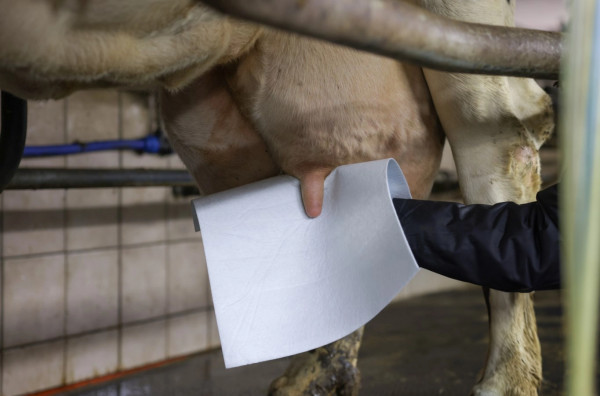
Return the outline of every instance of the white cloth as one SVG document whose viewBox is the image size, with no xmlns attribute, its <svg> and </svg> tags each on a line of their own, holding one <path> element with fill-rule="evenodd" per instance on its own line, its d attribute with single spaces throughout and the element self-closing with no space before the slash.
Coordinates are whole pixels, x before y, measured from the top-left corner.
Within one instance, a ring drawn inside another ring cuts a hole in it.
<svg viewBox="0 0 600 396">
<path fill-rule="evenodd" d="M 392 198 L 410 198 L 409 190 L 398 164 L 392 159 L 340 166 L 326 178 L 323 211 L 319 218 L 309 219 L 303 209 L 299 181 L 291 176 L 280 176 L 194 200 L 196 230 L 201 228 L 217 322 L 226 366 L 229 368 L 292 355 L 319 347 L 344 337 L 364 325 L 386 306 L 419 270 L 393 207 Z"/>
</svg>

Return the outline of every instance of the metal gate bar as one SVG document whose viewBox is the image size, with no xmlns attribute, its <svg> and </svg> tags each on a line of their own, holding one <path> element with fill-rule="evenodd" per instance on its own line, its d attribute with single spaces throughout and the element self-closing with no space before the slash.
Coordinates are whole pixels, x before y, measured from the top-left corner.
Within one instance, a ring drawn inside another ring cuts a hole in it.
<svg viewBox="0 0 600 396">
<path fill-rule="evenodd" d="M 558 78 L 562 45 L 560 33 L 466 23 L 439 16 L 415 5 L 402 1 L 356 0 L 205 0 L 204 2 L 228 14 L 286 30 L 318 38 L 443 71 L 553 79 Z"/>
<path fill-rule="evenodd" d="M 569 32 L 567 36 L 567 53 L 565 57 L 563 111 L 560 128 L 561 144 L 565 166 L 565 176 L 561 186 L 561 216 L 563 271 L 563 283 L 565 287 L 567 359 L 566 363 L 567 381 L 566 395 L 581 396 L 595 395 L 596 371 L 598 304 L 600 280 L 600 45 L 600 7 L 595 0 L 578 0 L 571 2 Z"/>
<path fill-rule="evenodd" d="M 171 186 L 196 186 L 188 171 L 182 170 L 140 169 L 62 169 L 54 168 L 32 169 L 24 168 L 18 170 L 6 189 L 46 189 L 69 188 L 97 188 L 130 187 Z"/>
</svg>

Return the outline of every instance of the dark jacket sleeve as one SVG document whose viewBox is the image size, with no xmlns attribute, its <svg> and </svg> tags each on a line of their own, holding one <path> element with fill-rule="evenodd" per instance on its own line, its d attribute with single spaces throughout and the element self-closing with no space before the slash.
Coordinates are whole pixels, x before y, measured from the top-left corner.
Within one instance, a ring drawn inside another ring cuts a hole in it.
<svg viewBox="0 0 600 396">
<path fill-rule="evenodd" d="M 448 277 L 504 291 L 521 292 L 560 288 L 560 263 L 557 197 L 557 184 L 538 193 L 536 202 L 520 205 L 508 202 L 491 205 L 463 205 L 455 203 L 397 199 L 393 202 L 401 224 L 419 266 Z"/>
</svg>

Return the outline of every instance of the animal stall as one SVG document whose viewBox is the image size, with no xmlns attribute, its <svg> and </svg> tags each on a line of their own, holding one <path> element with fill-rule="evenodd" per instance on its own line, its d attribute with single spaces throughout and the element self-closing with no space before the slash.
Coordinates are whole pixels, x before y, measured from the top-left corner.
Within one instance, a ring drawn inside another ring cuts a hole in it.
<svg viewBox="0 0 600 396">
<path fill-rule="evenodd" d="M 479 24 L 456 9 L 444 16 L 444 8 L 428 1 L 421 2 L 428 10 L 407 2 L 386 2 L 350 1 L 343 4 L 332 0 L 316 2 L 254 0 L 245 2 L 209 0 L 205 3 L 233 16 L 348 46 L 425 67 L 425 76 L 431 89 L 449 87 L 444 72 L 554 79 L 558 78 L 563 39 L 559 34 Z M 572 15 L 573 34 L 570 38 L 565 75 L 565 114 L 561 130 L 570 131 L 568 139 L 563 138 L 564 161 L 568 164 L 562 191 L 564 206 L 573 210 L 564 210 L 565 263 L 579 263 L 565 267 L 568 301 L 570 353 L 568 362 L 572 365 L 568 394 L 591 394 L 595 327 L 596 318 L 598 250 L 594 242 L 598 234 L 600 210 L 592 204 L 600 197 L 600 160 L 593 155 L 599 144 L 596 99 L 598 88 L 594 28 L 598 22 L 598 13 L 594 2 L 575 2 Z M 491 326 L 501 328 L 493 316 L 506 318 L 511 326 L 501 331 L 504 337 L 514 338 L 516 343 L 530 344 L 531 352 L 513 351 L 515 361 L 502 355 L 498 341 L 492 337 L 488 364 L 481 381 L 474 389 L 475 394 L 512 392 L 513 388 L 526 388 L 534 392 L 541 380 L 540 352 L 535 330 L 518 317 L 520 309 L 525 310 L 526 322 L 533 318 L 531 301 L 526 297 L 487 291 L 488 304 L 491 300 Z M 27 176 L 27 172 L 16 171 L 25 141 L 25 102 L 6 93 L 3 97 L 2 132 L 0 143 L 0 180 L 9 187 L 13 174 Z M 458 150 L 459 177 L 468 202 L 490 203 L 507 199 L 526 201 L 539 186 L 539 177 L 527 185 L 530 174 L 514 182 L 526 184 L 516 195 L 469 193 L 472 174 L 464 164 L 473 135 L 466 139 L 451 129 L 470 129 L 464 120 L 444 120 L 444 112 L 437 109 L 447 135 Z M 551 122 L 544 121 L 539 125 L 525 125 L 534 132 L 525 136 L 526 144 L 507 146 L 505 154 L 518 159 L 526 157 L 526 167 L 533 166 L 535 177 L 537 159 L 530 156 L 548 136 Z M 180 172 L 165 174 L 154 173 L 150 181 L 131 182 L 132 174 L 125 175 L 115 172 L 114 177 L 129 185 L 190 184 L 190 180 Z M 326 353 L 339 354 L 355 362 L 361 334 L 324 349 Z M 287 372 L 284 383 L 291 384 L 290 394 L 297 390 L 295 382 L 302 383 L 301 377 L 316 365 L 309 360 L 304 371 Z M 543 95 L 524 84 L 519 92 L 527 99 L 543 100 Z M 448 104 L 433 93 L 433 103 L 441 108 Z M 115 186 L 122 182 L 112 180 L 98 185 Z M 515 162 L 515 173 L 523 172 L 522 163 Z M 467 85 L 482 77 L 464 77 Z M 497 80 L 509 85 L 518 80 L 502 80 Z M 535 114 L 523 114 L 524 121 Z M 325 366 L 323 377 L 330 372 Z M 508 377 L 517 383 L 506 383 Z M 456 97 L 466 97 L 464 91 Z"/>
</svg>

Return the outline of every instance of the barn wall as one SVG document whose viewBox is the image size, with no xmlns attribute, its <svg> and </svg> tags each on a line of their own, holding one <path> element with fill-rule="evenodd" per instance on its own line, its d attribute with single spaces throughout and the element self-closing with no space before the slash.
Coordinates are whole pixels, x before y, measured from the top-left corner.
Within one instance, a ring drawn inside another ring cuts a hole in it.
<svg viewBox="0 0 600 396">
<path fill-rule="evenodd" d="M 173 198 L 170 188 L 102 189 L 26 191 L 7 191 L 0 195 L 2 214 L 0 225 L 2 279 L 1 336 L 2 395 L 13 395 L 59 386 L 218 346 L 218 339 L 210 298 L 200 234 L 194 233 L 189 198 Z M 28 145 L 142 137 L 156 127 L 155 104 L 151 96 L 111 91 L 88 91 L 75 94 L 65 100 L 30 104 Z M 184 169 L 177 157 L 138 156 L 134 153 L 105 152 L 55 158 L 23 160 L 22 167 L 164 168 L 169 169 Z"/>
<path fill-rule="evenodd" d="M 170 188 L 112 188 L 108 189 L 7 191 L 0 195 L 1 306 L 0 323 L 0 358 L 2 395 L 9 396 L 53 388 L 216 347 L 219 343 L 209 290 L 201 238 L 193 229 L 189 198 L 174 198 Z M 69 142 L 141 137 L 156 128 L 155 100 L 152 96 L 107 90 L 79 92 L 62 101 L 29 102 L 28 145 L 57 144 Z M 22 167 L 113 168 L 150 168 L 185 169 L 177 157 L 142 156 L 126 152 L 105 152 L 62 157 L 23 160 Z M 423 271 L 397 298 L 402 298 L 459 286 L 459 283 Z"/>
</svg>

